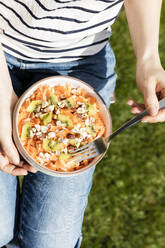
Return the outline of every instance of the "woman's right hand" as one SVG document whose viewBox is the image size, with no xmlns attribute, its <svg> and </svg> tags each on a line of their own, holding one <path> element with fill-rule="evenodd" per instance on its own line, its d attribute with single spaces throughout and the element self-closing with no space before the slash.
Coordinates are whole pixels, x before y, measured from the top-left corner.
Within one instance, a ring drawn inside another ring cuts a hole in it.
<svg viewBox="0 0 165 248">
<path fill-rule="evenodd" d="M 23 175 L 27 175 L 29 171 L 35 173 L 36 169 L 29 165 L 24 161 L 21 161 L 20 158 L 19 154 L 13 142 L 12 137 L 12 133 L 11 116 L 13 109 L 13 107 L 18 99 L 13 90 L 13 92 L 11 100 L 10 108 L 9 108 L 3 104 L 5 101 L 1 100 L 0 111 L 0 115 L 1 119 L 0 124 L 0 170 L 7 173 L 11 174 L 15 176 Z M 3 96 L 1 95 L 2 98 L 6 96 L 3 95 Z"/>
</svg>

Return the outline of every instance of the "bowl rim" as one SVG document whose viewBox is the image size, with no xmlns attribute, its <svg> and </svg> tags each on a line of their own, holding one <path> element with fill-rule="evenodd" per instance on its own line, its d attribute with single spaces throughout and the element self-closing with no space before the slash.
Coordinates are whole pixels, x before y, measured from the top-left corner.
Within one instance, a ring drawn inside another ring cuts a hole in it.
<svg viewBox="0 0 165 248">
<path fill-rule="evenodd" d="M 44 83 L 49 85 L 49 81 L 51 78 L 51 80 L 60 78 L 60 81 L 62 78 L 77 81 L 83 86 L 84 85 L 89 88 L 90 88 L 103 104 L 104 109 L 106 114 L 106 119 L 109 125 L 105 127 L 110 134 L 110 126 L 111 120 L 109 110 L 104 100 L 100 95 L 92 86 L 81 80 L 70 76 L 57 75 L 53 76 L 47 77 L 36 82 L 29 87 L 21 96 L 18 100 L 14 108 L 13 115 L 13 136 L 14 142 L 19 152 L 22 156 L 27 162 L 38 170 L 44 173 L 52 176 L 61 177 L 66 177 L 75 176 L 81 174 L 85 172 L 97 164 L 98 164 L 105 154 L 108 148 L 110 143 L 108 143 L 106 151 L 102 154 L 93 159 L 91 163 L 88 165 L 80 169 L 74 171 L 64 172 L 53 170 L 41 165 L 34 160 L 28 153 L 22 144 L 18 133 L 18 127 L 17 123 L 19 111 L 22 104 L 28 96 L 27 95 L 28 93 L 34 89 L 35 92 L 35 87 L 38 86 L 43 85 Z M 109 127 L 109 132 L 108 130 Z"/>
</svg>

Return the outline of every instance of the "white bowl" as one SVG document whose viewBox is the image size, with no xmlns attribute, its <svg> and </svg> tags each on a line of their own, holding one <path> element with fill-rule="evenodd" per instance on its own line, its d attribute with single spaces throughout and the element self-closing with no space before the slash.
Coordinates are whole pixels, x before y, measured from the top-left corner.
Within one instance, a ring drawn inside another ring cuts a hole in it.
<svg viewBox="0 0 165 248">
<path fill-rule="evenodd" d="M 72 77 L 66 76 L 53 76 L 41 80 L 32 85 L 29 89 L 27 89 L 19 99 L 14 109 L 13 116 L 13 136 L 15 144 L 18 150 L 22 156 L 27 162 L 38 170 L 49 175 L 58 177 L 62 177 L 75 176 L 88 170 L 92 167 L 94 166 L 101 160 L 105 153 L 101 155 L 94 158 L 88 165 L 88 166 L 81 168 L 81 169 L 69 172 L 62 172 L 49 169 L 36 162 L 28 153 L 23 146 L 19 137 L 18 128 L 18 117 L 19 111 L 22 105 L 26 98 L 30 97 L 37 88 L 41 85 L 48 85 L 54 87 L 52 86 L 60 85 L 64 86 L 69 84 L 73 87 L 79 87 L 83 88 L 91 95 L 95 97 L 98 103 L 98 105 L 100 109 L 100 116 L 102 119 L 106 128 L 105 134 L 104 137 L 106 137 L 110 135 L 110 131 L 111 123 L 109 111 L 104 101 L 96 91 L 91 86 L 84 82 L 78 79 Z"/>
</svg>

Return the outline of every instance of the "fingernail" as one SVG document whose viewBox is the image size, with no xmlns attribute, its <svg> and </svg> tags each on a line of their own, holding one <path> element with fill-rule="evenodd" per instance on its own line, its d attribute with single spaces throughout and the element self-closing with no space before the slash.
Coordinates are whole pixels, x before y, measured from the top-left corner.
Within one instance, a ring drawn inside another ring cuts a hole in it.
<svg viewBox="0 0 165 248">
<path fill-rule="evenodd" d="M 20 161 L 18 158 L 14 158 L 13 161 L 13 162 L 15 165 L 19 165 Z"/>
<path fill-rule="evenodd" d="M 148 121 L 146 120 L 145 119 L 140 122 L 145 123 Z"/>
</svg>

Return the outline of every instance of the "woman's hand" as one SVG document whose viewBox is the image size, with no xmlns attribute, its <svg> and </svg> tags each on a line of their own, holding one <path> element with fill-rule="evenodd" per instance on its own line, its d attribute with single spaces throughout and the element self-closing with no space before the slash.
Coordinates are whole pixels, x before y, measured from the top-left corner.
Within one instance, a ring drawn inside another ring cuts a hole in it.
<svg viewBox="0 0 165 248">
<path fill-rule="evenodd" d="M 143 118 L 141 122 L 151 122 L 149 123 L 164 122 L 165 120 L 165 109 L 159 110 L 159 100 L 165 97 L 165 70 L 164 70 L 159 62 L 155 62 L 154 60 L 150 59 L 150 62 L 146 61 L 142 63 L 137 63 L 137 71 L 136 75 L 137 85 L 141 92 L 143 93 L 144 97 L 144 104 L 145 105 L 136 103 L 134 100 L 129 100 L 127 104 L 131 106 L 131 112 L 135 114 L 141 113 L 144 109 L 148 109 L 147 110 L 150 115 Z"/>
<path fill-rule="evenodd" d="M 0 170 L 7 173 L 11 174 L 15 176 L 22 175 L 27 175 L 29 170 L 31 172 L 36 172 L 36 169 L 29 165 L 24 161 L 22 159 L 20 162 L 20 158 L 17 150 L 13 142 L 12 137 L 11 116 L 12 110 L 13 112 L 13 107 L 17 101 L 17 97 L 13 90 L 10 107 L 6 106 L 5 105 L 5 94 L 1 95 L 1 99 L 0 112 L 1 119 L 0 124 Z"/>
</svg>

